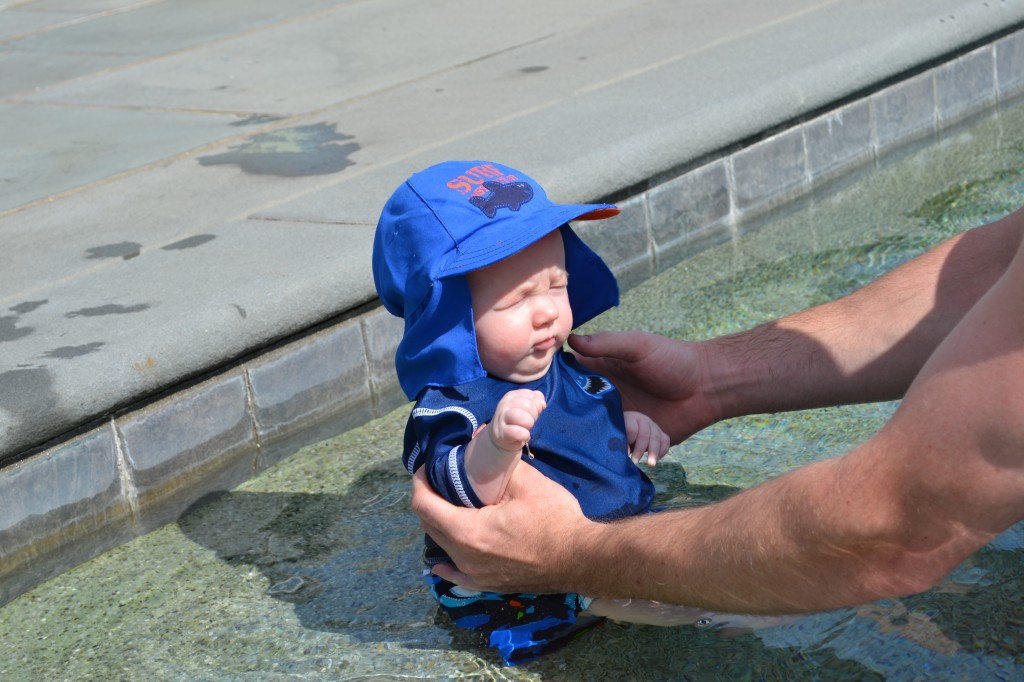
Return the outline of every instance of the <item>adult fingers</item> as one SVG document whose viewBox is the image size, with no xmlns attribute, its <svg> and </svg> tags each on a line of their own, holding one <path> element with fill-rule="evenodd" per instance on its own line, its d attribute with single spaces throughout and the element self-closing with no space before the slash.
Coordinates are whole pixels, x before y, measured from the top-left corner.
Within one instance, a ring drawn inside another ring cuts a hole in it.
<svg viewBox="0 0 1024 682">
<path fill-rule="evenodd" d="M 457 508 L 450 504 L 432 489 L 426 476 L 425 467 L 420 467 L 415 473 L 412 480 L 412 491 L 411 506 L 414 513 L 419 517 L 421 525 L 432 538 L 447 550 L 450 545 L 450 540 L 447 534 L 443 529 L 452 519 Z"/>
<path fill-rule="evenodd" d="M 568 339 L 570 347 L 581 356 L 598 359 L 603 358 L 613 358 L 629 362 L 638 358 L 637 340 L 639 336 L 637 332 L 622 332 L 606 331 L 588 335 L 579 335 L 571 334 Z"/>
<path fill-rule="evenodd" d="M 477 591 L 486 591 L 483 587 L 478 585 L 467 575 L 459 571 L 453 564 L 447 563 L 435 564 L 431 569 L 432 573 L 449 582 L 454 583 L 466 589 Z"/>
</svg>

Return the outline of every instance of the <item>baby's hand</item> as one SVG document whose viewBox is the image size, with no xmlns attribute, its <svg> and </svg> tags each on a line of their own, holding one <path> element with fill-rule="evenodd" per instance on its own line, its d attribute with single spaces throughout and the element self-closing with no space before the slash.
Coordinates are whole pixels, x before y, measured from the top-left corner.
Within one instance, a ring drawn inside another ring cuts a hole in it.
<svg viewBox="0 0 1024 682">
<path fill-rule="evenodd" d="M 530 433 L 539 415 L 546 407 L 546 401 L 542 392 L 526 389 L 518 389 L 506 393 L 499 402 L 488 429 L 492 442 L 498 449 L 508 451 L 520 451 L 530 441 Z"/>
<path fill-rule="evenodd" d="M 641 413 L 627 410 L 624 414 L 627 437 L 630 447 L 629 457 L 638 464 L 646 451 L 647 455 L 647 462 L 649 466 L 653 466 L 668 452 L 670 445 L 669 437 L 652 419 Z"/>
</svg>

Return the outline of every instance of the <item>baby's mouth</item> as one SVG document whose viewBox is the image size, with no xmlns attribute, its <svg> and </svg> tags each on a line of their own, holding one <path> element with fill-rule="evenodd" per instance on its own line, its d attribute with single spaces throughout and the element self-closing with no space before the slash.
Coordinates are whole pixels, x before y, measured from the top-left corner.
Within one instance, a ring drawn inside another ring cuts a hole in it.
<svg viewBox="0 0 1024 682">
<path fill-rule="evenodd" d="M 554 337 L 549 337 L 534 345 L 533 347 L 535 351 L 544 351 L 549 350 L 557 345 L 558 345 L 558 340 Z"/>
</svg>

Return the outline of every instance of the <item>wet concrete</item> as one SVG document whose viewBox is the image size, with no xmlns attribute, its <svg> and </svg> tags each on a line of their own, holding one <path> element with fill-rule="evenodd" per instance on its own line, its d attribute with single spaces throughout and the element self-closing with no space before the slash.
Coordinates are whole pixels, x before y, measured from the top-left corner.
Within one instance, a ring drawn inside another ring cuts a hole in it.
<svg viewBox="0 0 1024 682">
<path fill-rule="evenodd" d="M 245 173 L 286 177 L 332 174 L 342 171 L 355 163 L 350 157 L 361 148 L 357 142 L 348 142 L 354 138 L 336 131 L 336 124 L 319 124 L 281 129 L 268 133 L 260 134 L 220 154 L 197 157 L 198 162 L 204 166 L 235 165 Z"/>
</svg>

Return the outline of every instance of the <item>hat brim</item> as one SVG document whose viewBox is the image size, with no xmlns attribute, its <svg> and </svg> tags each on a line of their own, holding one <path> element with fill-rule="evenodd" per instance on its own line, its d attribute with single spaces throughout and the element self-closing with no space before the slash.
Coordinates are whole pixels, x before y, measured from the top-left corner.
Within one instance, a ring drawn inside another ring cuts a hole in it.
<svg viewBox="0 0 1024 682">
<path fill-rule="evenodd" d="M 443 278 L 463 274 L 486 267 L 517 253 L 563 225 L 576 220 L 599 220 L 613 217 L 620 213 L 620 209 L 610 204 L 585 205 L 553 205 L 530 216 L 531 229 L 519 230 L 510 240 L 509 233 L 500 220 L 494 220 L 459 245 L 438 271 L 438 277 Z"/>
<path fill-rule="evenodd" d="M 609 205 L 597 209 L 576 217 L 574 220 L 584 220 L 588 221 L 593 220 L 600 220 L 610 218 L 619 215 L 621 211 L 618 207 Z"/>
</svg>

